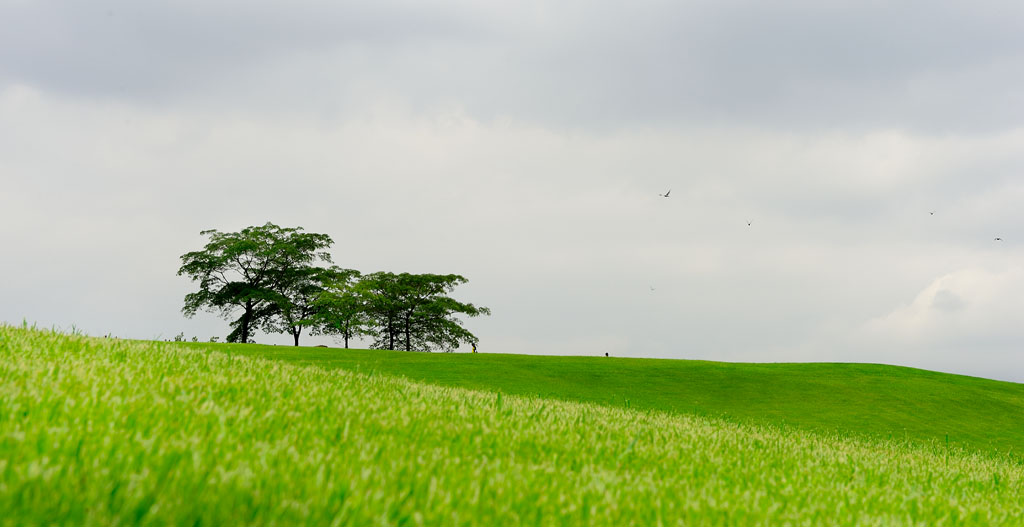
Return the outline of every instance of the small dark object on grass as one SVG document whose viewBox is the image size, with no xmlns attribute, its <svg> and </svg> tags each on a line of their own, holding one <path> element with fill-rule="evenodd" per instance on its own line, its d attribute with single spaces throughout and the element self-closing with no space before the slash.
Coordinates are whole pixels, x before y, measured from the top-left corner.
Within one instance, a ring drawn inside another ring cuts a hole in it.
<svg viewBox="0 0 1024 527">
<path fill-rule="evenodd" d="M 330 346 L 324 345 L 318 345 L 316 347 L 323 348 L 327 348 Z"/>
<path fill-rule="evenodd" d="M 610 353 L 606 352 L 605 355 L 607 357 L 610 355 L 608 354 Z"/>
</svg>

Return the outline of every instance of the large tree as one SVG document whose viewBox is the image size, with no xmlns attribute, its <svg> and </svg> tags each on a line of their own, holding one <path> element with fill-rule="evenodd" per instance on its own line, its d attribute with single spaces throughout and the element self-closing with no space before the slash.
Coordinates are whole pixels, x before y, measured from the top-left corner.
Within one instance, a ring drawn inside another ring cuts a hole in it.
<svg viewBox="0 0 1024 527">
<path fill-rule="evenodd" d="M 299 339 L 305 327 L 315 327 L 318 308 L 315 303 L 325 290 L 325 284 L 329 278 L 331 270 L 318 267 L 305 266 L 282 271 L 278 283 L 269 299 L 270 303 L 271 315 L 261 320 L 261 326 L 266 332 L 288 333 L 293 337 L 295 346 L 299 346 Z"/>
<path fill-rule="evenodd" d="M 355 286 L 355 293 L 361 300 L 362 307 L 373 329 L 371 348 L 394 350 L 400 339 L 399 321 L 400 307 L 397 301 L 398 288 L 397 275 L 387 272 L 377 272 L 364 276 Z"/>
<path fill-rule="evenodd" d="M 324 289 L 314 303 L 314 314 L 312 318 L 315 323 L 316 332 L 324 334 L 332 334 L 343 340 L 345 349 L 349 347 L 350 340 L 357 337 L 373 335 L 363 297 L 358 294 L 356 285 L 361 274 L 355 270 L 332 267 L 327 273 L 323 283 Z"/>
<path fill-rule="evenodd" d="M 177 272 L 199 282 L 199 290 L 186 295 L 182 312 L 189 318 L 202 309 L 220 314 L 225 319 L 233 318 L 240 309 L 242 314 L 232 323 L 234 328 L 228 341 L 250 342 L 253 329 L 259 325 L 268 325 L 271 317 L 280 312 L 279 301 L 293 279 L 318 260 L 330 262 L 332 257 L 324 250 L 334 243 L 328 235 L 303 232 L 303 227 L 283 228 L 268 222 L 262 226 L 250 226 L 238 232 L 225 233 L 215 230 L 204 230 L 199 234 L 209 237 L 209 241 L 202 250 L 190 252 L 181 256 L 182 265 Z"/>
<path fill-rule="evenodd" d="M 456 315 L 461 314 L 471 317 L 491 314 L 488 308 L 460 302 L 446 295 L 468 280 L 459 275 L 418 274 L 378 272 L 365 276 L 357 288 L 364 300 L 368 315 L 373 319 L 378 330 L 373 346 L 377 348 L 396 349 L 400 346 L 407 351 L 418 350 L 428 351 L 435 350 L 452 351 L 462 343 L 476 344 L 479 340 L 462 326 L 462 322 Z"/>
</svg>

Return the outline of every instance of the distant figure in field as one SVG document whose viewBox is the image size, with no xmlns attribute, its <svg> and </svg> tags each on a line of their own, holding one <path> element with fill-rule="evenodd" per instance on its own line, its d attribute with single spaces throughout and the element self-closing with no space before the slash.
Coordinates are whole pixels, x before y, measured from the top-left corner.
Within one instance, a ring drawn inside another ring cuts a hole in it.
<svg viewBox="0 0 1024 527">
<path fill-rule="evenodd" d="M 607 352 L 605 352 L 605 356 L 608 357 L 609 357 L 609 353 Z"/>
<path fill-rule="evenodd" d="M 472 345 L 472 353 L 477 353 L 477 347 L 475 343 L 473 344 Z"/>
</svg>

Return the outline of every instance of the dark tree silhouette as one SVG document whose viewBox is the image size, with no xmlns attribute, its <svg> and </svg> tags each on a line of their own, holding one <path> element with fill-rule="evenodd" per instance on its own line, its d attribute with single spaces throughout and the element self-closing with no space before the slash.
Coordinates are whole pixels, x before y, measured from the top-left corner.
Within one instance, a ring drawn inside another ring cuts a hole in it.
<svg viewBox="0 0 1024 527">
<path fill-rule="evenodd" d="M 355 286 L 360 275 L 359 271 L 348 269 L 330 268 L 324 282 L 324 289 L 315 302 L 313 319 L 317 333 L 336 335 L 343 340 L 345 349 L 349 347 L 350 339 L 373 334 L 363 300 L 356 292 Z"/>
<path fill-rule="evenodd" d="M 447 295 L 457 286 L 468 282 L 460 275 L 419 274 L 379 272 L 365 276 L 356 287 L 357 294 L 362 297 L 366 312 L 376 329 L 373 347 L 394 350 L 400 346 L 407 351 L 417 350 L 428 351 L 435 350 L 452 351 L 462 343 L 476 344 L 479 340 L 462 326 L 462 321 L 455 315 L 460 314 L 472 317 L 491 314 L 489 308 L 459 302 Z"/>
<path fill-rule="evenodd" d="M 322 250 L 334 243 L 326 234 L 305 233 L 301 227 L 283 228 L 268 222 L 264 225 L 247 227 L 239 232 L 222 233 L 216 230 L 206 230 L 199 233 L 211 239 L 202 250 L 181 255 L 182 265 L 177 272 L 199 282 L 199 290 L 186 295 L 182 312 L 189 318 L 201 309 L 218 313 L 225 319 L 234 318 L 234 313 L 241 309 L 241 315 L 232 322 L 233 330 L 228 337 L 229 342 L 250 342 L 253 329 L 258 326 L 271 327 L 273 317 L 281 314 L 285 299 L 301 280 L 312 264 L 318 260 L 331 262 L 330 255 Z"/>
</svg>

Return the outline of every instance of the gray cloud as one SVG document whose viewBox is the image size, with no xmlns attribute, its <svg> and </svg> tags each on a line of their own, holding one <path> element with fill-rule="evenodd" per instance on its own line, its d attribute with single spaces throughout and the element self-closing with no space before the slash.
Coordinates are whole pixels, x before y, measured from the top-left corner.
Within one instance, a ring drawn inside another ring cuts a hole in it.
<svg viewBox="0 0 1024 527">
<path fill-rule="evenodd" d="M 139 99 L 162 105 L 201 101 L 216 106 L 266 107 L 344 117 L 365 105 L 402 103 L 424 112 L 457 105 L 481 120 L 507 116 L 563 126 L 678 124 L 739 124 L 793 129 L 899 127 L 939 132 L 1004 129 L 1021 121 L 1020 63 L 1024 56 L 1024 14 L 1015 3 L 810 3 L 639 3 L 535 4 L 489 9 L 460 3 L 337 3 L 305 1 L 286 4 L 178 2 L 157 7 L 133 3 L 85 4 L 15 3 L 3 8 L 0 78 L 81 96 Z"/>
<path fill-rule="evenodd" d="M 968 305 L 963 299 L 954 293 L 946 289 L 943 289 L 936 292 L 931 304 L 932 309 L 934 309 L 945 312 L 953 312 L 962 310 Z"/>
<path fill-rule="evenodd" d="M 1024 365 L 1009 352 L 1021 342 L 1012 298 L 1022 295 L 1017 266 L 1023 246 L 1024 140 L 1019 103 L 1020 7 L 990 3 L 923 5 L 785 3 L 769 9 L 756 3 L 514 4 L 492 9 L 469 4 L 334 4 L 307 1 L 272 8 L 262 4 L 181 2 L 161 7 L 114 2 L 100 7 L 10 2 L 0 6 L 0 242 L 11 250 L 0 261 L 0 321 L 30 321 L 140 338 L 224 335 L 226 324 L 207 314 L 185 321 L 178 312 L 191 284 L 175 275 L 179 256 L 202 245 L 201 229 L 232 230 L 269 221 L 333 235 L 337 263 L 366 271 L 457 272 L 471 279 L 460 295 L 494 309 L 494 317 L 471 321 L 486 351 L 753 360 L 872 360 L 1024 380 Z"/>
</svg>

